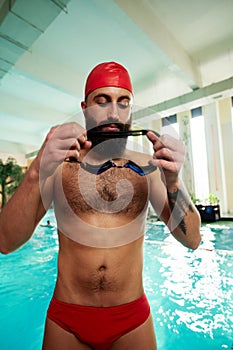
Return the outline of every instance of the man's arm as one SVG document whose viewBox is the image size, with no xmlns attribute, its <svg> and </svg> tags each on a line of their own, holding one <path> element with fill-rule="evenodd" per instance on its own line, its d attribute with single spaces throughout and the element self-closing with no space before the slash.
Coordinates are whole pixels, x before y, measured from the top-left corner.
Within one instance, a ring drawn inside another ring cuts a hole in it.
<svg viewBox="0 0 233 350">
<path fill-rule="evenodd" d="M 32 164 L 18 189 L 2 210 L 0 217 L 0 251 L 5 254 L 15 250 L 18 248 L 28 240 L 32 234 L 36 226 L 45 213 L 45 210 L 40 196 L 39 177 L 39 173 L 36 169 L 36 164 Z"/>
<path fill-rule="evenodd" d="M 201 240 L 200 229 L 200 216 L 185 188 L 179 176 L 180 170 L 184 161 L 184 149 L 183 145 L 180 141 L 165 135 L 160 138 L 149 131 L 148 137 L 153 144 L 154 153 L 153 157 L 152 164 L 157 165 L 160 171 L 154 177 L 152 172 L 150 179 L 150 199 L 153 207 L 163 221 L 164 221 L 175 238 L 188 248 L 195 249 L 199 246 Z"/>
<path fill-rule="evenodd" d="M 31 165 L 21 184 L 15 193 L 3 209 L 0 215 L 0 252 L 6 254 L 17 249 L 29 239 L 34 231 L 37 225 L 51 204 L 53 193 L 53 187 L 54 175 L 59 165 L 63 162 L 66 157 L 75 157 L 77 160 L 79 156 L 79 150 L 82 148 L 89 148 L 91 143 L 86 140 L 85 130 L 76 123 L 70 123 L 52 128 L 48 134 L 37 156 Z"/>
</svg>

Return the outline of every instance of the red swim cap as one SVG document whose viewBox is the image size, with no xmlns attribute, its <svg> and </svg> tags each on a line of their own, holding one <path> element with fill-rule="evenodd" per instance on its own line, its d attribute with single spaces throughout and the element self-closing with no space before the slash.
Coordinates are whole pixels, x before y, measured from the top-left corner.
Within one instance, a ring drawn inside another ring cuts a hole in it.
<svg viewBox="0 0 233 350">
<path fill-rule="evenodd" d="M 128 72 L 123 66 L 117 63 L 113 62 L 106 62 L 99 64 L 93 68 L 87 78 L 85 89 L 85 98 L 93 91 L 98 88 L 110 86 L 127 89 L 132 93 L 132 86 Z"/>
</svg>

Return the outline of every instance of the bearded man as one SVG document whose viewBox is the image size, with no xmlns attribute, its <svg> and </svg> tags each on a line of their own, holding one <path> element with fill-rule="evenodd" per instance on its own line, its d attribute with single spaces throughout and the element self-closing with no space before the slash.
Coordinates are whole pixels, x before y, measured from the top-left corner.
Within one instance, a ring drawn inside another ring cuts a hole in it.
<svg viewBox="0 0 233 350">
<path fill-rule="evenodd" d="M 152 131 L 145 132 L 153 152 L 152 156 L 127 149 L 127 137 L 131 135 L 133 90 L 128 71 L 117 62 L 105 62 L 98 65 L 90 72 L 85 85 L 85 99 L 81 103 L 86 125 L 85 129 L 76 123 L 69 123 L 54 127 L 50 130 L 37 156 L 32 163 L 21 185 L 1 213 L 0 224 L 1 252 L 8 253 L 15 250 L 27 241 L 53 201 L 59 237 L 58 274 L 53 297 L 48 308 L 43 345 L 44 350 L 83 350 L 87 349 L 106 350 L 156 350 L 156 340 L 150 308 L 143 286 L 143 242 L 149 201 L 175 238 L 188 248 L 196 249 L 200 242 L 200 217 L 183 186 L 179 175 L 184 159 L 184 148 L 182 142 L 167 135 L 160 136 Z"/>
</svg>

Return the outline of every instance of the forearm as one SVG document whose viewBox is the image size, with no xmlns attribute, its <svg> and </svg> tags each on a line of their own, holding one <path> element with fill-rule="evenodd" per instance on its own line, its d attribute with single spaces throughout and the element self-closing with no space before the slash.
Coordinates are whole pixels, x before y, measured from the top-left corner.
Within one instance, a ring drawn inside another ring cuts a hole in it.
<svg viewBox="0 0 233 350">
<path fill-rule="evenodd" d="M 45 211 L 41 199 L 39 183 L 39 172 L 34 164 L 32 164 L 20 186 L 18 188 L 15 193 L 3 209 L 0 215 L 0 251 L 3 253 L 8 253 L 18 248 L 28 240 L 32 234 L 41 217 L 44 215 Z"/>
<path fill-rule="evenodd" d="M 185 151 L 183 142 L 169 135 L 163 135 L 159 137 L 152 132 L 148 132 L 147 135 L 153 145 L 154 154 L 151 163 L 159 168 L 160 172 L 160 179 L 155 176 L 151 177 L 151 184 L 152 191 L 151 200 L 154 208 L 163 209 L 159 210 L 160 216 L 176 239 L 180 241 L 184 245 L 192 249 L 196 249 L 201 241 L 200 230 L 200 217 L 198 212 L 192 202 L 179 176 L 185 157 Z"/>
<path fill-rule="evenodd" d="M 167 198 L 170 214 L 168 219 L 167 224 L 173 235 L 184 245 L 192 249 L 196 249 L 201 241 L 200 230 L 200 218 L 199 214 L 191 200 L 186 190 L 182 184 L 180 184 L 172 188 L 167 188 Z"/>
</svg>

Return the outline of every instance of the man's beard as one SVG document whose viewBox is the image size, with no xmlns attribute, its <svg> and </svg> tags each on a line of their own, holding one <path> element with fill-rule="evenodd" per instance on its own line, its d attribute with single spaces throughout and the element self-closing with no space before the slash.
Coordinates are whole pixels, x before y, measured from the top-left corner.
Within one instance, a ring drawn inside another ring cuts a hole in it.
<svg viewBox="0 0 233 350">
<path fill-rule="evenodd" d="M 106 127 L 111 124 L 115 124 L 121 133 L 122 132 L 129 131 L 131 128 L 131 124 L 125 124 L 117 122 L 114 120 L 108 120 L 96 126 L 89 129 L 87 127 L 88 133 L 88 138 L 92 143 L 92 150 L 104 157 L 115 158 L 121 157 L 125 150 L 127 142 L 127 136 L 122 138 L 114 138 L 114 131 L 111 132 L 112 136 L 107 138 L 101 135 L 96 135 L 95 132 L 101 131 L 104 135 L 103 127 Z M 87 123 L 87 125 L 91 123 Z M 93 127 L 93 120 L 92 125 Z M 109 130 L 108 133 L 109 135 Z"/>
</svg>

